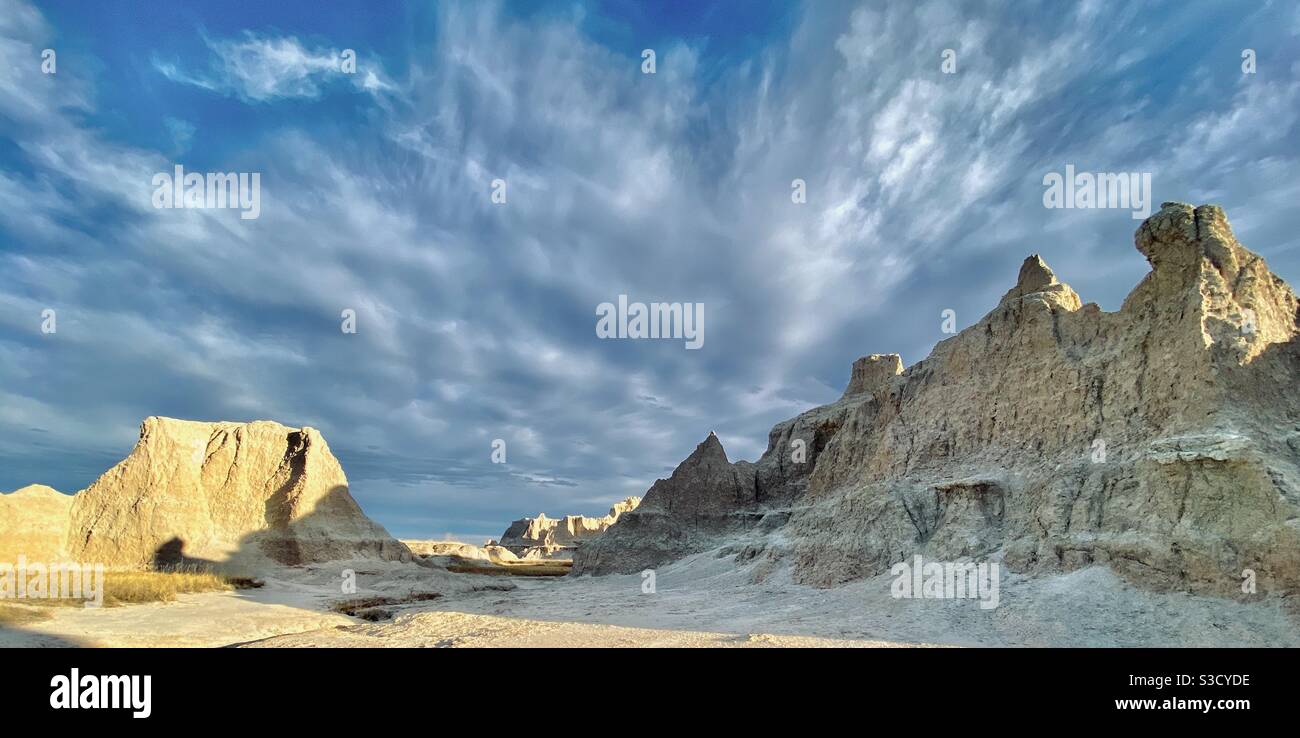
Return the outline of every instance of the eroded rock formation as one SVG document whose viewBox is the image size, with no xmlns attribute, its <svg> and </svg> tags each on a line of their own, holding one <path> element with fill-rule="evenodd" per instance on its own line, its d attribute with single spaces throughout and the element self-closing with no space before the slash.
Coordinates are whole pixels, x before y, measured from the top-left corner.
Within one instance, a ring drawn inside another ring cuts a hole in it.
<svg viewBox="0 0 1300 738">
<path fill-rule="evenodd" d="M 77 495 L 57 500 L 44 493 L 22 502 L 28 517 L 44 509 L 62 505 L 62 514 L 40 514 L 39 541 L 21 545 L 48 551 L 49 541 L 62 540 L 62 553 L 76 561 L 135 567 L 160 567 L 207 562 L 256 568 L 269 563 L 292 565 L 317 561 L 369 557 L 402 559 L 410 552 L 365 515 L 350 495 L 344 473 L 320 433 L 311 428 L 293 429 L 273 422 L 209 423 L 150 417 L 142 423 L 139 440 L 130 455 Z M 13 549 L 14 525 L 6 525 L 0 512 L 0 539 Z M 20 492 L 2 498 L 8 506 Z"/>
<path fill-rule="evenodd" d="M 446 557 L 506 563 L 517 562 L 521 558 L 510 550 L 491 540 L 482 546 L 478 546 L 457 541 L 404 540 L 400 540 L 416 557 Z"/>
<path fill-rule="evenodd" d="M 498 543 L 521 558 L 539 559 L 569 558 L 578 547 L 602 534 L 624 514 L 636 509 L 641 502 L 640 497 L 629 497 L 614 504 L 607 515 L 597 518 L 575 515 L 568 515 L 562 518 L 549 518 L 542 512 L 535 518 L 523 518 L 512 522 Z"/>
<path fill-rule="evenodd" d="M 34 562 L 60 561 L 65 558 L 69 515 L 73 498 L 44 485 L 31 485 L 7 494 L 0 494 L 0 563 L 16 564 L 20 556 Z"/>
<path fill-rule="evenodd" d="M 788 561 L 796 581 L 825 586 L 879 573 L 917 553 L 933 559 L 996 559 L 1018 572 L 1063 571 L 1101 562 L 1143 586 L 1239 596 L 1244 570 L 1254 571 L 1259 591 L 1294 591 L 1300 583 L 1300 354 L 1296 295 L 1260 258 L 1237 243 L 1221 208 L 1169 203 L 1140 226 L 1134 240 L 1153 268 L 1114 314 L 1082 302 L 1036 255 L 1025 260 L 1015 285 L 981 321 L 937 345 L 929 357 L 903 371 L 896 357 L 869 356 L 856 362 L 844 397 L 776 426 L 758 463 L 730 462 L 712 434 L 672 475 L 651 487 L 644 504 L 575 556 L 575 573 L 631 572 L 712 548 L 769 567 Z"/>
</svg>

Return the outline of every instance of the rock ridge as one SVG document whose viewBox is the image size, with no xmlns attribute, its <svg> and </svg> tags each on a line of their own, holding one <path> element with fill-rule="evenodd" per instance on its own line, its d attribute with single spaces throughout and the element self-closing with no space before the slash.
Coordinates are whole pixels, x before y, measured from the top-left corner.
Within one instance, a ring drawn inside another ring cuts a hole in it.
<svg viewBox="0 0 1300 738">
<path fill-rule="evenodd" d="M 754 566 L 754 577 L 787 565 L 796 581 L 823 587 L 880 573 L 916 554 L 950 561 L 965 557 L 996 561 L 1024 573 L 1061 572 L 1101 563 L 1143 587 L 1240 597 L 1244 571 L 1254 572 L 1259 592 L 1294 591 L 1300 582 L 1300 394 L 1295 391 L 1300 364 L 1296 294 L 1258 256 L 1239 244 L 1221 207 L 1167 203 L 1138 227 L 1133 243 L 1152 268 L 1114 313 L 1086 303 L 1035 254 L 1023 261 L 1015 285 L 982 320 L 936 345 L 929 356 L 907 368 L 877 354 L 857 361 L 843 397 L 776 425 L 759 461 L 729 464 L 717 438 L 707 439 L 671 476 L 652 485 L 640 507 L 575 556 L 574 573 L 631 573 L 710 549 Z"/>
</svg>

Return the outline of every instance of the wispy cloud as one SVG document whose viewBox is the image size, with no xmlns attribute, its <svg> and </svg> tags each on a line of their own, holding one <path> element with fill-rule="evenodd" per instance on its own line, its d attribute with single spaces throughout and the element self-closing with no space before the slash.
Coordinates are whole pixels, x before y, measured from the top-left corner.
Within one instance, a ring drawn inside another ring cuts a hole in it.
<svg viewBox="0 0 1300 738">
<path fill-rule="evenodd" d="M 187 70 L 178 62 L 153 57 L 152 64 L 156 70 L 174 82 L 195 86 L 221 94 L 234 96 L 249 102 L 266 102 L 290 98 L 318 98 L 329 85 L 348 84 L 356 89 L 375 94 L 390 92 L 394 88 L 385 79 L 382 70 L 373 58 L 358 57 L 355 49 L 325 48 L 308 48 L 294 36 L 275 37 L 247 31 L 235 39 L 204 39 L 213 57 L 207 68 L 196 71 Z"/>
</svg>

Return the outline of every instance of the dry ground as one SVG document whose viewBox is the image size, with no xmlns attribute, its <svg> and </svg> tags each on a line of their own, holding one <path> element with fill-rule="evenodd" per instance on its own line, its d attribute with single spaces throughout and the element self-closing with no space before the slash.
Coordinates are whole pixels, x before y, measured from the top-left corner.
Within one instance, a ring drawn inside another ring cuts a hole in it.
<svg viewBox="0 0 1300 738">
<path fill-rule="evenodd" d="M 813 589 L 792 584 L 781 570 L 754 584 L 749 569 L 705 554 L 657 570 L 655 592 L 644 592 L 641 576 L 564 578 L 483 576 L 415 565 L 345 562 L 277 572 L 259 589 L 179 595 L 175 602 L 100 609 L 54 608 L 46 621 L 0 624 L 0 645 L 193 646 L 244 645 L 261 647 L 694 646 L 718 647 L 955 645 L 971 646 L 1300 646 L 1300 629 L 1285 600 L 1277 596 L 1249 603 L 1175 593 L 1154 593 L 1132 588 L 1101 566 L 1053 577 L 1002 576 L 1000 607 L 983 611 L 975 601 L 897 600 L 889 595 L 889 575 L 830 589 Z M 343 569 L 355 569 L 359 590 L 343 596 L 338 583 Z M 331 609 L 351 600 L 344 608 L 363 617 L 352 617 Z"/>
</svg>

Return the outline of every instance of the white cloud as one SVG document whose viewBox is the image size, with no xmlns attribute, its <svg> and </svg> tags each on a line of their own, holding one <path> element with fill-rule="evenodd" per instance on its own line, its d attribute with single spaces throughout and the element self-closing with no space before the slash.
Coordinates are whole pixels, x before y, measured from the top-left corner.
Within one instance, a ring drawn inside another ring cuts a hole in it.
<svg viewBox="0 0 1300 738">
<path fill-rule="evenodd" d="M 344 48 L 307 48 L 295 37 L 273 37 L 246 31 L 239 39 L 204 39 L 215 58 L 210 69 L 198 72 L 187 71 L 176 62 L 153 58 L 153 67 L 170 80 L 237 97 L 249 102 L 265 102 L 289 98 L 317 98 L 326 85 L 346 81 L 357 89 L 376 94 L 391 92 L 395 87 L 385 79 L 379 63 L 356 51 L 356 70 L 350 73 L 343 72 Z"/>
</svg>

